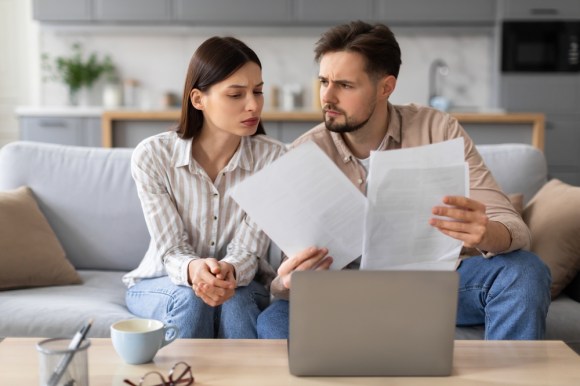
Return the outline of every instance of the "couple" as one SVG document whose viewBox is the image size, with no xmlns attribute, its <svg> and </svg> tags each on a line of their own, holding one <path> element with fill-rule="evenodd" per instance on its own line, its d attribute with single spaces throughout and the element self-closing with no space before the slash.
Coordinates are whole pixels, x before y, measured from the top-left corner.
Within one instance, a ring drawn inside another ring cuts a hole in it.
<svg viewBox="0 0 580 386">
<path fill-rule="evenodd" d="M 136 315 L 178 325 L 181 338 L 288 338 L 288 298 L 292 274 L 296 270 L 327 270 L 332 261 L 324 246 L 314 246 L 283 261 L 276 275 L 265 260 L 269 239 L 245 214 L 227 193 L 230 188 L 283 155 L 285 146 L 265 136 L 260 118 L 263 102 L 261 64 L 254 51 L 235 38 L 214 37 L 205 41 L 195 52 L 190 62 L 185 83 L 180 121 L 176 131 L 159 134 L 141 142 L 134 151 L 131 167 L 152 241 L 140 266 L 123 277 L 128 289 L 126 299 L 129 310 Z M 458 268 L 460 279 L 457 325 L 485 325 L 485 339 L 542 339 L 545 328 L 545 320 L 550 300 L 550 272 L 537 256 L 523 250 L 530 246 L 530 233 L 486 168 L 473 143 L 453 117 L 435 110 L 414 105 L 396 106 L 387 101 L 395 88 L 401 62 L 399 45 L 388 26 L 357 21 L 329 29 L 316 43 L 315 58 L 319 63 L 320 95 L 325 121 L 299 138 L 293 146 L 312 139 L 361 191 L 365 193 L 370 151 L 419 146 L 463 136 L 465 140 L 465 156 L 470 168 L 470 197 L 447 196 L 434 210 L 430 224 L 445 234 L 461 241 L 472 257 L 463 260 Z M 356 261 L 346 268 L 358 269 Z M 269 288 L 275 299 L 271 306 Z"/>
</svg>

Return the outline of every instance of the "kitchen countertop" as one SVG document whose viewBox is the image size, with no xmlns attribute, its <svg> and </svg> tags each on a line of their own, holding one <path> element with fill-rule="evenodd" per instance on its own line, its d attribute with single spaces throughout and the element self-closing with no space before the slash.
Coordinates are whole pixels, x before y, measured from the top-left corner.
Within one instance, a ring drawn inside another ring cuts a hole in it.
<svg viewBox="0 0 580 386">
<path fill-rule="evenodd" d="M 514 113 L 492 112 L 485 113 L 481 112 L 472 113 L 462 112 L 450 112 L 460 123 L 481 124 L 528 124 L 532 125 L 532 145 L 543 151 L 544 145 L 544 139 L 545 117 L 542 113 Z M 104 111 L 102 117 L 103 141 L 103 146 L 112 146 L 112 133 L 114 121 L 132 120 L 179 120 L 180 110 L 176 109 L 174 110 L 152 110 L 148 111 L 134 110 L 112 110 Z M 302 110 L 295 111 L 262 111 L 262 120 L 267 121 L 318 122 L 322 120 L 322 115 L 320 111 Z"/>
<path fill-rule="evenodd" d="M 110 110 L 95 106 L 79 107 L 55 106 L 27 107 L 16 108 L 16 115 L 21 116 L 82 116 L 101 117 L 103 146 L 112 147 L 112 141 L 113 121 L 138 121 L 142 120 L 175 121 L 179 120 L 180 109 L 156 109 L 146 110 L 119 108 L 121 109 Z M 451 112 L 451 115 L 457 118 L 460 123 L 479 124 L 532 124 L 532 145 L 542 150 L 544 146 L 544 138 L 545 116 L 540 113 L 507 113 L 494 111 L 488 112 Z M 322 115 L 320 111 L 307 110 L 281 111 L 264 110 L 261 118 L 265 121 L 314 122 L 322 121 Z"/>
</svg>

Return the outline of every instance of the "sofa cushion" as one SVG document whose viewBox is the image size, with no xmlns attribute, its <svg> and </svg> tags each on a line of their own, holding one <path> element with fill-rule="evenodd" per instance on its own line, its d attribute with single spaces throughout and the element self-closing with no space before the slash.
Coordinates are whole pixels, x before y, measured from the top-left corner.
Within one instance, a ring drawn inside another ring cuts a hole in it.
<svg viewBox="0 0 580 386">
<path fill-rule="evenodd" d="M 520 193 L 524 195 L 524 204 L 526 204 L 547 181 L 547 163 L 544 155 L 539 149 L 527 144 L 496 144 L 492 145 L 478 145 L 477 150 L 481 155 L 486 165 L 503 191 L 507 194 Z"/>
<path fill-rule="evenodd" d="M 580 270 L 580 187 L 575 187 L 555 179 L 547 182 L 525 208 L 523 218 L 530 229 L 532 236 L 532 243 L 531 250 L 539 256 L 550 268 L 552 275 L 552 283 L 551 292 L 554 299 L 574 278 Z"/>
<path fill-rule="evenodd" d="M 0 190 L 6 190 L 25 185 L 33 190 L 39 206 L 61 243 L 69 260 L 76 269 L 119 270 L 128 271 L 137 267 L 146 252 L 150 239 L 137 193 L 130 171 L 132 149 L 122 148 L 113 149 L 81 147 L 18 141 L 3 146 L 0 152 Z"/>
<path fill-rule="evenodd" d="M 65 252 L 38 206 L 29 187 L 21 187 L 15 190 L 0 192 L 0 290 L 8 289 L 72 284 L 80 284 L 81 280 L 71 263 L 66 259 Z"/>
<path fill-rule="evenodd" d="M 72 337 L 82 324 L 89 319 L 93 319 L 93 323 L 89 333 L 90 337 L 106 338 L 110 336 L 110 325 L 119 320 L 136 317 L 127 310 L 125 303 L 126 288 L 121 279 L 124 272 L 96 271 L 79 270 L 78 273 L 83 281 L 83 285 L 24 289 L 0 292 L 1 315 L 0 320 L 0 336 L 23 337 Z"/>
</svg>

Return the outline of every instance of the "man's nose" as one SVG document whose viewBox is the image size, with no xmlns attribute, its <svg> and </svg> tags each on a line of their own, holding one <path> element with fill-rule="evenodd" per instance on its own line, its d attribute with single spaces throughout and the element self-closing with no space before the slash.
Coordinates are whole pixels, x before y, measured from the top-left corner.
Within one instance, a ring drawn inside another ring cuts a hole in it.
<svg viewBox="0 0 580 386">
<path fill-rule="evenodd" d="M 321 86 L 321 101 L 323 105 L 327 103 L 335 103 L 337 102 L 335 89 L 332 85 Z"/>
</svg>

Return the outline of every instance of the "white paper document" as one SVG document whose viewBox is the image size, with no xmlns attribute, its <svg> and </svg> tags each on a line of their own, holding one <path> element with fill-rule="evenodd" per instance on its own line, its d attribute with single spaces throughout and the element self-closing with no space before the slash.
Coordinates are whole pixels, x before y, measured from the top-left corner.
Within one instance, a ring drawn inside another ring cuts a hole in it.
<svg viewBox="0 0 580 386">
<path fill-rule="evenodd" d="M 454 270 L 463 243 L 445 235 L 427 223 L 432 216 L 431 210 L 434 206 L 441 205 L 443 197 L 447 195 L 469 196 L 469 170 L 464 158 L 464 146 L 463 137 L 457 139 L 420 147 L 371 153 L 367 194 L 367 208 L 365 221 L 363 253 L 361 263 L 361 269 L 399 269 Z"/>
<path fill-rule="evenodd" d="M 326 247 L 334 260 L 331 269 L 340 269 L 362 255 L 361 269 L 420 269 L 453 270 L 462 247 L 462 242 L 444 235 L 428 223 L 433 206 L 442 205 L 442 196 L 451 195 L 469 196 L 468 166 L 464 159 L 463 137 L 449 141 L 420 147 L 371 153 L 367 193 L 366 198 L 315 143 L 309 142 L 303 144 L 237 185 L 229 192 L 231 196 L 285 254 L 290 257 L 311 246 Z"/>
<path fill-rule="evenodd" d="M 235 186 L 230 193 L 232 197 L 286 255 L 291 257 L 311 246 L 326 247 L 334 260 L 331 269 L 340 269 L 362 254 L 364 219 L 366 198 L 347 178 L 318 146 L 312 142 L 308 142 L 296 148 L 255 174 Z"/>
</svg>

